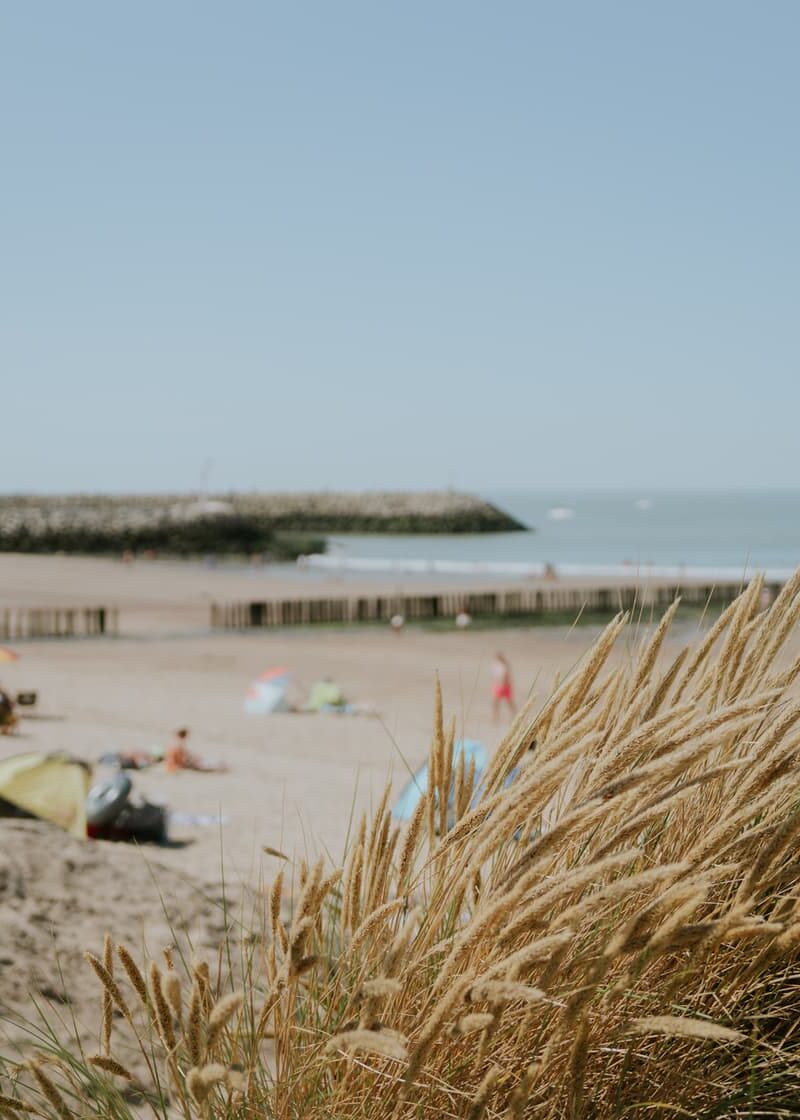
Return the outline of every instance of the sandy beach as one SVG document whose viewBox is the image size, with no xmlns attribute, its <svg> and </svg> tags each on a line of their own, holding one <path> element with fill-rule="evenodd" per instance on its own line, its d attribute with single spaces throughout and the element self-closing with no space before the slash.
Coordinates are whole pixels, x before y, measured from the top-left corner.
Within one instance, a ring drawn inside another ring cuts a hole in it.
<svg viewBox="0 0 800 1120">
<path fill-rule="evenodd" d="M 49 1000 L 62 993 L 79 1019 L 94 1022 L 96 995 L 80 956 L 87 947 L 97 949 L 106 928 L 118 939 L 147 944 L 156 951 L 180 929 L 194 949 L 215 953 L 224 929 L 221 883 L 231 901 L 254 897 L 280 866 L 262 847 L 280 849 L 292 862 L 324 854 L 340 860 L 354 820 L 377 801 L 389 779 L 397 793 L 428 754 L 435 676 L 441 676 L 446 716 L 456 718 L 458 734 L 480 740 L 491 754 L 508 726 L 508 717 L 492 723 L 489 668 L 496 649 L 502 649 L 512 665 L 518 703 L 532 691 L 543 698 L 556 678 L 572 669 L 599 632 L 598 626 L 430 631 L 408 627 L 399 635 L 384 627 L 328 628 L 213 634 L 204 625 L 207 598 L 222 585 L 235 594 L 252 573 L 155 564 L 127 567 L 111 561 L 0 556 L 1 604 L 54 600 L 85 604 L 107 598 L 122 607 L 126 637 L 19 642 L 20 661 L 4 666 L 0 678 L 9 692 L 36 689 L 40 702 L 12 736 L 0 737 L 0 758 L 25 751 L 66 751 L 94 764 L 104 753 L 166 746 L 178 725 L 191 728 L 191 749 L 207 760 L 225 762 L 228 773 L 165 773 L 163 765 L 133 774 L 135 792 L 178 813 L 170 828 L 170 847 L 142 847 L 72 839 L 50 825 L 1 821 L 0 938 L 7 948 L 0 963 L 0 1004 L 8 1010 L 26 1008 L 30 993 Z M 250 682 L 269 666 L 283 665 L 293 674 L 293 699 L 302 702 L 314 680 L 336 679 L 348 699 L 375 706 L 376 716 L 290 713 L 267 716 L 246 715 L 242 705 Z M 676 623 L 664 648 L 665 659 L 697 633 L 697 620 Z M 624 658 L 646 630 L 633 630 L 615 656 Z M 25 1038 L 22 1030 L 10 1034 L 12 1042 Z"/>
<path fill-rule="evenodd" d="M 277 847 L 291 855 L 343 850 L 352 813 L 359 815 L 392 779 L 397 790 L 428 754 L 435 674 L 440 674 L 448 716 L 456 717 L 458 734 L 481 740 L 491 753 L 506 726 L 491 721 L 490 661 L 500 647 L 512 664 L 518 703 L 533 689 L 544 696 L 556 676 L 572 668 L 598 632 L 598 626 L 433 632 L 408 627 L 400 636 L 383 627 L 298 629 L 235 634 L 208 631 L 208 603 L 213 599 L 260 593 L 287 594 L 301 582 L 309 593 L 325 594 L 342 583 L 326 576 L 242 565 L 207 569 L 200 565 L 162 562 L 126 565 L 114 560 L 5 555 L 0 556 L 0 606 L 103 603 L 120 608 L 120 638 L 21 642 L 17 646 L 21 661 L 5 667 L 0 678 L 10 691 L 37 689 L 40 699 L 34 715 L 22 721 L 17 735 L 0 739 L 2 755 L 26 750 L 67 751 L 92 763 L 106 752 L 166 747 L 176 726 L 189 726 L 192 750 L 206 759 L 228 764 L 229 774 L 166 773 L 161 766 L 135 775 L 135 790 L 184 814 L 222 817 L 223 825 L 172 829 L 184 847 L 163 850 L 158 857 L 191 874 L 212 875 L 223 853 L 227 875 L 247 880 L 257 877 L 261 845 Z M 260 717 L 244 714 L 243 702 L 249 684 L 269 666 L 285 666 L 293 676 L 293 699 L 301 703 L 316 680 L 336 679 L 349 700 L 374 706 L 378 716 L 287 714 Z M 674 627 L 664 655 L 697 627 L 687 622 Z"/>
<path fill-rule="evenodd" d="M 126 637 L 16 642 L 20 661 L 3 666 L 0 679 L 9 692 L 36 689 L 39 704 L 11 736 L 0 737 L 0 758 L 26 751 L 66 751 L 94 764 L 104 753 L 166 746 L 179 724 L 191 728 L 190 748 L 207 760 L 226 762 L 229 773 L 166 773 L 161 765 L 133 774 L 135 791 L 182 814 L 170 827 L 171 847 L 144 847 L 72 839 L 48 824 L 0 821 L 0 940 L 6 946 L 0 962 L 0 1007 L 12 1012 L 30 1009 L 30 997 L 68 1004 L 90 1036 L 96 1016 L 96 992 L 81 955 L 89 947 L 96 951 L 106 929 L 119 939 L 158 950 L 179 932 L 194 949 L 214 955 L 224 932 L 221 883 L 235 907 L 273 877 L 280 863 L 262 852 L 263 845 L 279 849 L 293 860 L 328 853 L 337 860 L 344 850 L 351 822 L 378 799 L 390 778 L 397 792 L 428 754 L 435 675 L 440 674 L 447 715 L 456 717 L 458 733 L 479 739 L 492 752 L 509 722 L 491 722 L 490 661 L 499 645 L 510 659 L 520 702 L 532 687 L 542 693 L 582 655 L 598 628 L 430 632 L 409 627 L 398 636 L 386 628 L 329 628 L 242 634 L 211 634 L 207 628 L 207 601 L 212 594 L 241 594 L 248 581 L 270 579 L 285 587 L 287 576 L 166 564 L 134 564 L 72 558 L 2 556 L 0 605 L 61 603 L 84 605 L 103 599 L 120 606 Z M 331 676 L 349 699 L 373 705 L 377 716 L 308 714 L 246 715 L 242 705 L 250 682 L 273 664 L 286 666 L 293 675 L 292 698 L 302 702 L 313 682 Z M 26 1031 L 5 1026 L 6 1046 L 25 1045 Z M 186 814 L 206 822 L 186 825 Z"/>
<path fill-rule="evenodd" d="M 188 846 L 160 851 L 158 859 L 207 878 L 219 865 L 221 843 L 228 875 L 248 879 L 256 875 L 260 845 L 271 845 L 293 855 L 343 850 L 351 809 L 360 814 L 391 777 L 398 789 L 426 756 L 431 726 L 435 673 L 440 673 L 447 712 L 456 718 L 459 733 L 481 740 L 492 751 L 506 724 L 491 723 L 488 665 L 499 642 L 512 664 L 521 699 L 538 678 L 540 691 L 575 662 L 596 630 L 513 631 L 436 634 L 408 630 L 397 637 L 388 628 L 171 638 L 36 642 L 19 646 L 23 658 L 2 673 L 7 688 L 36 688 L 41 696 L 36 715 L 21 722 L 17 735 L 0 739 L 3 756 L 23 750 L 64 750 L 93 762 L 106 752 L 165 746 L 178 724 L 191 728 L 191 749 L 206 759 L 226 762 L 229 774 L 165 773 L 162 765 L 134 775 L 135 789 L 184 813 L 225 817 L 223 827 L 173 827 L 174 837 Z M 297 698 L 302 699 L 313 682 L 329 676 L 339 682 L 347 697 L 376 706 L 377 717 L 290 713 L 256 717 L 242 711 L 248 683 L 271 665 L 284 665 L 292 671 Z"/>
</svg>

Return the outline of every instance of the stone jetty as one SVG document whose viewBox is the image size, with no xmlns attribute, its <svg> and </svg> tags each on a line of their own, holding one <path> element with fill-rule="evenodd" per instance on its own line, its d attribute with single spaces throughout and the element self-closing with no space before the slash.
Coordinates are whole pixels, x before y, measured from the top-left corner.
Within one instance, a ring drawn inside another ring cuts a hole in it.
<svg viewBox="0 0 800 1120">
<path fill-rule="evenodd" d="M 485 499 L 454 491 L 380 492 L 237 493 L 219 494 L 0 496 L 0 551 L 31 552 L 107 553 L 145 549 L 182 555 L 197 555 L 206 552 L 245 553 L 274 551 L 276 558 L 286 559 L 291 553 L 324 549 L 324 541 L 299 540 L 281 550 L 281 534 L 373 533 L 483 533 L 520 530 L 526 527 Z"/>
</svg>

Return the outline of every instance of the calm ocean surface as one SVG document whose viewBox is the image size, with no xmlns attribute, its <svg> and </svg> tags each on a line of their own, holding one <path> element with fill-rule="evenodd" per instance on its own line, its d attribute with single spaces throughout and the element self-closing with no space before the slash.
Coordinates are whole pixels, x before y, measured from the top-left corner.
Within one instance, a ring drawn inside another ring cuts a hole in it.
<svg viewBox="0 0 800 1120">
<path fill-rule="evenodd" d="M 635 570 L 655 575 L 736 578 L 757 568 L 782 579 L 800 563 L 800 491 L 726 492 L 543 492 L 490 493 L 486 496 L 533 528 L 534 532 L 475 536 L 353 536 L 331 538 L 329 557 L 314 560 L 312 565 L 361 574 L 393 572 L 424 575 L 467 573 L 494 575 L 535 575 L 550 563 L 564 575 L 619 575 Z"/>
</svg>

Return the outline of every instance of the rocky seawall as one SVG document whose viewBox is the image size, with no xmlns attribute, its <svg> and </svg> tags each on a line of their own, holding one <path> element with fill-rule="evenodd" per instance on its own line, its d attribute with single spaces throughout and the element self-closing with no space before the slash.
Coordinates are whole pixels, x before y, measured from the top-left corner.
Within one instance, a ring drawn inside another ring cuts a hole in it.
<svg viewBox="0 0 800 1120">
<path fill-rule="evenodd" d="M 180 556 L 264 554 L 268 559 L 285 560 L 325 549 L 324 533 L 482 533 L 521 530 L 526 527 L 484 499 L 463 493 L 434 491 L 381 493 L 240 493 L 201 496 L 181 494 L 108 496 L 102 495 L 0 496 L 0 552 L 60 552 L 97 555 L 147 551 Z"/>
</svg>

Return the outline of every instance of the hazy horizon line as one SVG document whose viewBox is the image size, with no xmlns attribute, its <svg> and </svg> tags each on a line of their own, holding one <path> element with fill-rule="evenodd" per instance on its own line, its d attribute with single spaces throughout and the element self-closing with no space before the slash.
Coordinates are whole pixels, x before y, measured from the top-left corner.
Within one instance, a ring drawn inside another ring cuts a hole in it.
<svg viewBox="0 0 800 1120">
<path fill-rule="evenodd" d="M 456 485 L 394 486 L 288 486 L 272 487 L 244 486 L 171 486 L 137 489 L 126 488 L 0 489 L 0 499 L 49 497 L 112 497 L 194 495 L 288 494 L 394 494 L 453 493 L 489 499 L 520 495 L 633 494 L 643 497 L 659 494 L 729 494 L 800 493 L 800 485 L 781 484 L 708 484 L 678 485 L 663 483 L 637 485 L 599 484 L 589 482 L 582 484 L 520 485 L 515 483 L 482 486 Z"/>
</svg>

